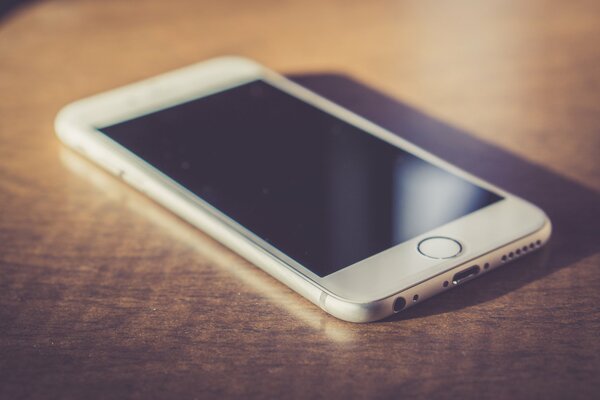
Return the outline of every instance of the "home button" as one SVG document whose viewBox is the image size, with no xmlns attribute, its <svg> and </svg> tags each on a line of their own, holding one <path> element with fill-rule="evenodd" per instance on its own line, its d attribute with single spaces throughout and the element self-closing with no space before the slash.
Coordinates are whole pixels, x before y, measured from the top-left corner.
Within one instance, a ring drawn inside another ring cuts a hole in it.
<svg viewBox="0 0 600 400">
<path fill-rule="evenodd" d="M 422 240 L 418 245 L 418 251 L 425 256 L 436 259 L 445 259 L 454 257 L 461 253 L 462 249 L 462 245 L 456 240 L 445 237 L 432 237 Z"/>
</svg>

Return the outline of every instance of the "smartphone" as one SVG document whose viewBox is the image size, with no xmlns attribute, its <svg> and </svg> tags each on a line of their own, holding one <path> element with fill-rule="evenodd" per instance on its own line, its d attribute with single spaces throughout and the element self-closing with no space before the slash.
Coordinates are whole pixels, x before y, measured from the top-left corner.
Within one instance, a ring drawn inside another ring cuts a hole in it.
<svg viewBox="0 0 600 400">
<path fill-rule="evenodd" d="M 477 277 L 542 247 L 551 235 L 551 223 L 543 211 L 524 200 L 451 165 L 415 145 L 250 60 L 238 57 L 224 57 L 210 60 L 75 102 L 63 108 L 56 117 L 55 128 L 61 141 L 236 252 L 335 317 L 352 322 L 367 322 L 382 319 Z"/>
</svg>

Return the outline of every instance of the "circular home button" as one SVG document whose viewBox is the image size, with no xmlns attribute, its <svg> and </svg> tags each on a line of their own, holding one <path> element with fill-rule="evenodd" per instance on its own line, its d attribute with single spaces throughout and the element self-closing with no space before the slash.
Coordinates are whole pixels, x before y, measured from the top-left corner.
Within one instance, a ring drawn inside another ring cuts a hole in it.
<svg viewBox="0 0 600 400">
<path fill-rule="evenodd" d="M 462 250 L 461 244 L 456 240 L 445 237 L 431 237 L 423 240 L 418 244 L 418 251 L 425 256 L 436 259 L 445 259 L 457 256 Z"/>
</svg>

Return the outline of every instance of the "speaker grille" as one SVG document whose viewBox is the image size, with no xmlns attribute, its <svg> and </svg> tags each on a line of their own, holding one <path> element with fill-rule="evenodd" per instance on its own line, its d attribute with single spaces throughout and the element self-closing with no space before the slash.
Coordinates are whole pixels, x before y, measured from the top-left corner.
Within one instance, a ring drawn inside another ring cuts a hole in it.
<svg viewBox="0 0 600 400">
<path fill-rule="evenodd" d="M 507 262 L 511 260 L 515 259 L 538 247 L 540 247 L 542 243 L 541 240 L 532 241 L 529 245 L 524 245 L 506 254 L 503 254 L 500 258 L 501 262 Z"/>
</svg>

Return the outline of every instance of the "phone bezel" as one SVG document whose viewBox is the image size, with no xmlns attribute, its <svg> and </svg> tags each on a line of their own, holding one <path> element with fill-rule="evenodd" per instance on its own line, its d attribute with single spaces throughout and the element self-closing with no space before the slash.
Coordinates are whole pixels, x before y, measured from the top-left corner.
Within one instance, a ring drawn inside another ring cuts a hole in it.
<svg viewBox="0 0 600 400">
<path fill-rule="evenodd" d="M 369 303 L 379 300 L 426 281 L 470 260 L 540 230 L 547 223 L 547 218 L 541 210 L 527 202 L 444 161 L 398 136 L 267 69 L 252 61 L 237 57 L 223 57 L 194 65 L 78 101 L 64 108 L 57 118 L 56 129 L 62 140 L 70 146 L 81 151 L 110 171 L 125 178 L 128 182 L 170 208 L 180 208 L 179 215 L 193 222 L 192 208 L 171 205 L 176 196 L 183 197 L 238 234 L 238 239 L 230 235 L 216 238 L 230 247 L 236 247 L 232 240 L 250 240 L 256 250 L 265 252 L 279 261 L 280 267 L 287 268 L 327 294 L 352 303 Z M 390 144 L 410 152 L 477 185 L 501 195 L 504 199 L 324 277 L 318 276 L 202 200 L 105 135 L 96 128 L 117 123 L 230 88 L 257 79 L 261 79 L 286 92 L 358 127 Z M 451 237 L 461 242 L 463 250 L 456 258 L 442 260 L 429 259 L 418 252 L 417 245 L 422 239 L 432 236 Z M 204 219 L 198 226 L 207 225 Z M 276 271 L 268 270 L 272 275 L 277 275 Z"/>
</svg>

